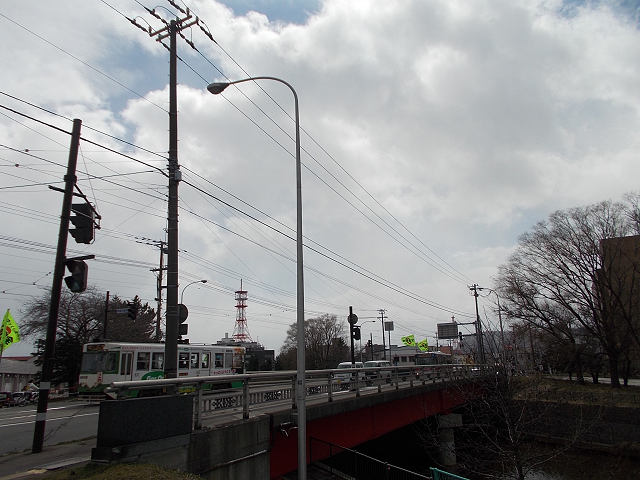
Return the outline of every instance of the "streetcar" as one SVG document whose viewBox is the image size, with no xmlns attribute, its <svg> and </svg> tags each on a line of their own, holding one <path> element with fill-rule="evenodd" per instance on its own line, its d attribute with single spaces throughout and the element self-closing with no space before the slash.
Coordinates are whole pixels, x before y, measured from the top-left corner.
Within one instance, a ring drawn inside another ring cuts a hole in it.
<svg viewBox="0 0 640 480">
<path fill-rule="evenodd" d="M 103 395 L 105 388 L 115 381 L 164 379 L 164 355 L 165 345 L 160 343 L 97 342 L 84 345 L 78 388 L 78 393 L 80 397 Z M 245 347 L 198 344 L 178 344 L 178 360 L 177 364 L 179 377 L 190 377 L 240 374 L 244 372 Z M 138 395 L 134 391 L 133 396 Z"/>
<path fill-rule="evenodd" d="M 438 365 L 451 364 L 453 363 L 451 354 L 449 354 L 437 351 L 431 352 L 421 352 L 415 354 L 415 366 L 430 365 Z"/>
</svg>

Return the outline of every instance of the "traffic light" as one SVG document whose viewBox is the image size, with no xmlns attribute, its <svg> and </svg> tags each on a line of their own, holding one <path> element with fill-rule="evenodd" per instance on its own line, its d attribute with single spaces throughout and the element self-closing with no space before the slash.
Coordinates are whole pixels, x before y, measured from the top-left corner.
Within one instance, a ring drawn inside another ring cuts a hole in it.
<svg viewBox="0 0 640 480">
<path fill-rule="evenodd" d="M 138 307 L 136 303 L 134 302 L 128 302 L 128 317 L 134 320 L 137 318 L 137 313 Z"/>
<path fill-rule="evenodd" d="M 88 267 L 85 261 L 70 259 L 65 261 L 65 265 L 69 270 L 71 275 L 64 278 L 65 283 L 71 292 L 78 293 L 83 292 L 87 289 Z"/>
<path fill-rule="evenodd" d="M 463 340 L 463 336 L 462 332 L 458 332 L 459 340 L 461 343 Z"/>
<path fill-rule="evenodd" d="M 94 211 L 92 207 L 89 203 L 83 203 L 79 204 L 72 204 L 71 209 L 76 215 L 70 217 L 70 222 L 77 228 L 69 229 L 69 233 L 74 237 L 76 243 L 90 244 L 94 238 Z"/>
<path fill-rule="evenodd" d="M 360 328 L 361 327 L 353 325 L 355 326 L 352 326 L 352 335 L 354 340 L 360 340 L 361 338 L 361 333 Z"/>
</svg>

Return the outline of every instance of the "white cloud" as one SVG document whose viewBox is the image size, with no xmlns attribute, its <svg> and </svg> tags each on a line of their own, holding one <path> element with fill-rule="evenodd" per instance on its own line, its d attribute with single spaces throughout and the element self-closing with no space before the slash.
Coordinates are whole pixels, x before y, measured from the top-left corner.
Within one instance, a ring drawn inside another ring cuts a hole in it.
<svg viewBox="0 0 640 480">
<path fill-rule="evenodd" d="M 343 2 L 327 0 L 303 22 L 289 23 L 238 5 L 236 11 L 212 1 L 188 1 L 224 51 L 195 29 L 187 35 L 213 64 L 234 80 L 246 76 L 234 61 L 252 75 L 276 76 L 290 82 L 299 94 L 301 123 L 303 148 L 303 190 L 305 233 L 311 239 L 400 287 L 457 311 L 473 312 L 466 283 L 488 284 L 517 241 L 517 235 L 554 210 L 618 197 L 636 187 L 630 172 L 637 170 L 640 63 L 638 29 L 623 15 L 607 6 L 580 6 L 567 14 L 560 2 L 532 1 Z M 167 51 L 106 4 L 19 2 L 2 11 L 0 53 L 6 74 L 0 80 L 0 90 L 137 143 L 154 152 L 167 152 Z M 179 63 L 179 130 L 181 163 L 207 180 L 184 170 L 184 179 L 278 229 L 292 233 L 251 206 L 293 228 L 295 219 L 292 100 L 287 87 L 266 80 L 259 85 L 281 104 L 282 111 L 254 84 L 239 85 L 240 89 L 277 123 L 277 127 L 232 86 L 220 97 L 213 97 L 203 88 L 222 75 L 180 40 L 180 57 L 206 81 Z M 182 285 L 199 278 L 210 278 L 209 285 L 189 288 L 192 341 L 212 341 L 233 331 L 234 303 L 232 294 L 211 290 L 212 284 L 238 289 L 241 276 L 249 293 L 248 317 L 251 333 L 276 350 L 296 315 L 288 308 L 264 305 L 266 301 L 294 306 L 295 269 L 291 261 L 268 252 L 224 229 L 220 225 L 293 258 L 293 242 L 182 183 L 181 188 L 180 236 Z M 366 310 L 385 308 L 408 326 L 433 331 L 437 320 L 448 321 L 449 315 L 357 275 L 315 253 L 305 251 L 308 306 L 311 311 L 346 314 L 349 305 Z M 82 187 L 86 194 L 93 188 L 102 211 L 104 231 L 113 229 L 139 237 L 164 238 L 166 181 L 161 175 L 136 173 L 107 184 L 96 179 Z M 24 189 L 0 189 L 0 202 L 20 204 L 49 215 L 49 225 L 34 217 L 16 217 L 6 205 L 1 212 L 7 235 L 55 245 L 60 198 L 42 186 L 25 195 Z M 156 280 L 150 272 L 94 263 L 90 271 L 91 280 L 125 298 L 138 294 L 153 304 Z M 15 149 L 47 150 L 46 156 L 64 165 L 69 138 L 56 134 L 57 145 L 5 117 L 0 120 L 0 139 Z M 99 234 L 100 241 L 86 251 L 158 263 L 158 249 Z M 88 172 L 96 176 L 145 170 L 143 166 L 84 145 Z M 41 161 L 30 160 L 36 170 L 6 169 L 2 186 L 61 180 L 64 171 L 57 166 L 45 175 Z M 424 244 L 467 278 L 454 281 L 408 251 L 418 248 L 435 259 Z M 84 129 L 88 137 L 164 168 L 165 161 Z M 160 24 L 131 1 L 107 2 L 126 15 Z M 70 129 L 66 122 L 4 97 L 3 104 Z M 145 97 L 140 98 L 46 42 L 12 23 L 7 17 Z M 41 261 L 25 267 L 21 278 L 26 284 L 45 274 L 51 262 Z M 417 238 L 411 236 L 342 171 L 342 167 Z M 5 165 L 25 162 L 24 156 L 4 151 Z M 0 295 L 15 312 L 23 296 Z M 400 234 L 414 245 L 404 249 L 396 240 Z M 10 281 L 11 270 L 0 270 L 2 279 Z M 317 268 L 342 284 L 312 272 Z M 25 284 L 18 293 L 38 293 Z M 49 128 L 27 124 L 49 135 Z M 379 223 L 374 225 L 353 207 Z"/>
</svg>

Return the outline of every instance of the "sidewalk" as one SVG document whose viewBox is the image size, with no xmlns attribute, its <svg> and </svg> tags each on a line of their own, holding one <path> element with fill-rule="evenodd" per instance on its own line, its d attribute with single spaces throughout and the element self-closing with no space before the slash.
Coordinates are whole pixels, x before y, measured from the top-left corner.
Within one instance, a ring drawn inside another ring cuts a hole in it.
<svg viewBox="0 0 640 480">
<path fill-rule="evenodd" d="M 34 454 L 29 451 L 4 455 L 0 459 L 0 480 L 29 479 L 39 478 L 43 473 L 72 465 L 78 465 L 89 462 L 91 455 L 91 451 L 95 444 L 95 439 L 76 442 L 53 446 L 44 446 L 42 453 Z"/>
</svg>

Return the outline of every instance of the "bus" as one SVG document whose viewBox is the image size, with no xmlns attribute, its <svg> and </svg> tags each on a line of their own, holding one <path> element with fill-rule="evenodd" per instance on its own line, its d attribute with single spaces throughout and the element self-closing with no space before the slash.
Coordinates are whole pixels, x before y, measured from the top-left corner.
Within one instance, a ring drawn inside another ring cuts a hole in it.
<svg viewBox="0 0 640 480">
<path fill-rule="evenodd" d="M 164 379 L 164 355 L 165 345 L 160 343 L 97 342 L 84 344 L 78 387 L 78 393 L 80 397 L 103 395 L 105 388 L 115 381 Z M 178 344 L 178 377 L 189 377 L 240 374 L 244 372 L 245 347 L 198 344 Z M 138 395 L 134 392 L 132 396 Z"/>
<path fill-rule="evenodd" d="M 415 366 L 430 365 L 438 365 L 451 364 L 453 363 L 451 354 L 444 353 L 442 352 L 435 351 L 431 352 L 421 352 L 415 354 Z"/>
</svg>

